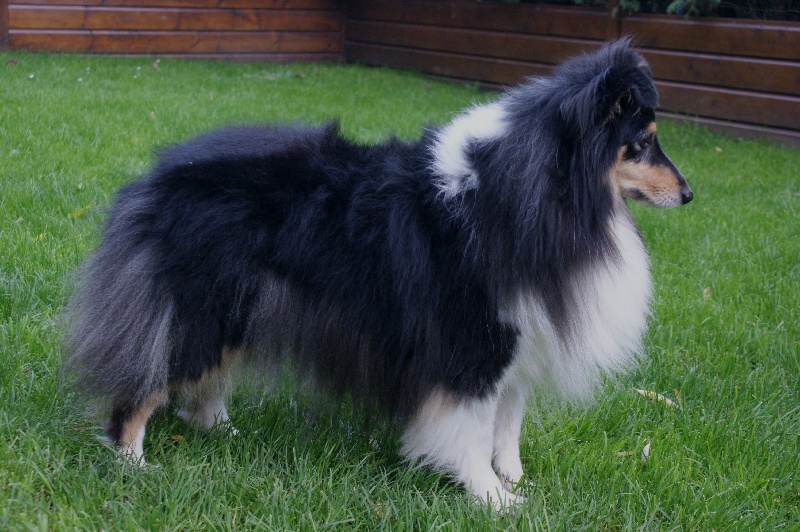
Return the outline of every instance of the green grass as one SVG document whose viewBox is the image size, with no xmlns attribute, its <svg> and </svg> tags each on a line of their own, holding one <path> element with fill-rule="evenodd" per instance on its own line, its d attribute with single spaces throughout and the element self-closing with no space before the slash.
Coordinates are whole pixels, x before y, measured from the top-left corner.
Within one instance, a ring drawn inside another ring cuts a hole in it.
<svg viewBox="0 0 800 532">
<path fill-rule="evenodd" d="M 73 405 L 74 394 L 61 383 L 58 314 L 67 297 L 69 276 L 97 243 L 99 225 L 116 188 L 135 177 L 152 162 L 151 149 L 221 124 L 279 120 L 319 121 L 341 116 L 344 133 L 362 141 L 379 141 L 393 134 L 412 139 L 425 124 L 445 122 L 455 110 L 493 95 L 403 72 L 330 65 L 245 65 L 178 61 L 0 53 L 0 527 L 18 529 L 374 529 L 410 530 L 553 529 L 800 530 L 800 151 L 717 136 L 686 124 L 660 123 L 660 140 L 694 187 L 696 200 L 684 208 L 666 211 L 633 208 L 651 251 L 656 291 L 652 324 L 646 343 L 647 359 L 635 372 L 602 389 L 597 404 L 582 410 L 559 405 L 525 419 L 522 449 L 529 502 L 513 515 L 499 516 L 473 505 L 444 476 L 409 469 L 398 461 L 396 439 L 379 427 L 365 433 L 345 407 L 333 415 L 315 415 L 313 404 L 282 391 L 268 400 L 240 391 L 234 398 L 231 415 L 241 434 L 233 439 L 196 432 L 164 412 L 151 423 L 144 447 L 153 466 L 144 470 L 117 463 L 115 455 L 95 440 L 96 428 Z M 639 396 L 635 387 L 683 399 L 682 411 Z M 648 442 L 652 450 L 646 465 L 638 457 Z"/>
</svg>

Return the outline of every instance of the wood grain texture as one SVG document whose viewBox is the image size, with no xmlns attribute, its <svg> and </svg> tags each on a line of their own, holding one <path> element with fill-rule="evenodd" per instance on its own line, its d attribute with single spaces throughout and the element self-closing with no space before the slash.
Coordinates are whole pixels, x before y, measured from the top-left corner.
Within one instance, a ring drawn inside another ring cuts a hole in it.
<svg viewBox="0 0 800 532">
<path fill-rule="evenodd" d="M 643 54 L 650 64 L 655 76 L 662 80 L 746 90 L 757 92 L 796 95 L 800 92 L 800 61 L 792 61 L 730 56 L 646 49 L 642 49 Z"/>
<path fill-rule="evenodd" d="M 746 124 L 722 120 L 663 111 L 658 111 L 657 116 L 681 122 L 687 122 L 694 123 L 713 131 L 750 139 L 756 139 L 779 143 L 800 149 L 800 131 L 783 129 L 751 124 Z"/>
<path fill-rule="evenodd" d="M 8 7 L 8 0 L 0 0 L 0 50 L 6 50 L 9 46 L 8 38 L 9 32 Z"/>
<path fill-rule="evenodd" d="M 306 60 L 309 55 L 318 54 L 320 60 L 328 61 L 335 56 L 342 58 L 343 13 L 341 0 L 30 0 L 11 1 L 8 9 L 9 25 L 8 39 L 10 48 L 35 51 L 228 57 L 240 54 L 247 58 L 277 58 L 282 61 L 297 56 Z"/>
<path fill-rule="evenodd" d="M 9 4 L 20 5 L 47 6 L 76 6 L 132 7 L 136 8 L 147 7 L 209 8 L 230 9 L 319 9 L 335 11 L 341 10 L 341 0 L 14 0 Z"/>
<path fill-rule="evenodd" d="M 690 19 L 653 15 L 638 15 L 623 18 L 621 25 L 621 33 L 633 36 L 636 44 L 642 47 L 666 50 L 680 50 L 695 53 L 717 54 L 738 57 L 757 57 L 795 61 L 800 61 L 800 23 L 703 18 L 699 19 Z"/>
<path fill-rule="evenodd" d="M 345 40 L 352 42 L 369 43 L 423 50 L 446 52 L 467 56 L 488 57 L 546 64 L 556 64 L 573 55 L 594 50 L 602 44 L 598 41 L 594 41 L 538 35 L 534 35 L 454 28 L 380 22 L 351 21 L 347 25 L 345 32 Z"/>
<path fill-rule="evenodd" d="M 491 58 L 471 57 L 443 52 L 425 51 L 371 44 L 345 42 L 346 54 L 350 61 L 370 65 L 390 65 L 396 68 L 415 70 L 438 76 L 479 83 L 491 86 L 508 85 L 516 83 L 528 76 L 545 75 L 551 71 L 552 67 L 547 65 Z"/>
<path fill-rule="evenodd" d="M 76 6 L 60 7 L 48 6 L 12 6 L 9 13 L 10 23 L 15 29 L 108 30 L 218 31 L 341 31 L 342 20 L 325 11 L 305 10 L 160 8 L 129 7 L 119 8 Z"/>
<path fill-rule="evenodd" d="M 352 20 L 392 22 L 455 28 L 562 36 L 587 39 L 602 40 L 606 38 L 606 10 L 600 9 L 565 7 L 540 4 L 517 4 L 513 3 L 461 1 L 379 0 L 353 0 L 347 2 L 347 20 Z"/>
<path fill-rule="evenodd" d="M 798 117 L 800 117 L 800 97 L 775 95 L 668 82 L 656 82 L 660 97 L 660 107 L 664 110 L 709 118 L 789 129 L 798 129 Z"/>
<path fill-rule="evenodd" d="M 34 50 L 46 50 L 56 52 L 108 53 L 115 54 L 221 54 L 241 53 L 245 54 L 260 53 L 337 53 L 341 51 L 338 34 L 298 32 L 220 32 L 172 32 L 152 31 L 130 32 L 108 31 L 43 31 L 32 30 L 24 32 L 13 32 L 10 36 L 11 48 Z"/>
</svg>

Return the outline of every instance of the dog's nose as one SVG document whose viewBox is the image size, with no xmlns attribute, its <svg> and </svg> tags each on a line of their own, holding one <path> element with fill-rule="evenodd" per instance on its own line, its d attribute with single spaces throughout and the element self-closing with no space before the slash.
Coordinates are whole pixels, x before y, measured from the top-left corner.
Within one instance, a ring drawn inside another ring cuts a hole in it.
<svg viewBox="0 0 800 532">
<path fill-rule="evenodd" d="M 687 186 L 683 186 L 681 191 L 682 199 L 682 204 L 686 204 L 693 200 L 693 194 L 691 190 Z"/>
</svg>

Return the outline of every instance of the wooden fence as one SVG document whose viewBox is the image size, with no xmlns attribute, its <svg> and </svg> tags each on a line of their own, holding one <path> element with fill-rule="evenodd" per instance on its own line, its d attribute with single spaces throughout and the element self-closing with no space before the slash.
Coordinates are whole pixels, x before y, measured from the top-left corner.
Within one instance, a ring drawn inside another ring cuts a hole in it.
<svg viewBox="0 0 800 532">
<path fill-rule="evenodd" d="M 572 55 L 598 47 L 606 40 L 629 34 L 651 64 L 661 96 L 661 115 L 693 117 L 697 122 L 744 136 L 763 136 L 800 147 L 800 25 L 796 22 L 764 22 L 640 15 L 615 18 L 610 9 L 462 0 L 0 0 L 0 48 L 98 53 L 202 57 L 266 61 L 344 61 L 412 69 L 450 78 L 496 87 L 519 82 L 528 76 L 548 74 L 554 64 Z"/>
<path fill-rule="evenodd" d="M 613 18 L 613 10 L 533 4 L 510 4 L 462 0 L 440 1 L 416 0 L 352 0 L 347 3 L 344 50 L 347 61 L 414 69 L 458 80 L 475 81 L 492 86 L 516 83 L 528 76 L 548 74 L 554 64 L 574 54 L 597 48 L 607 39 L 630 34 L 651 65 L 659 88 L 662 115 L 692 115 L 695 120 L 712 128 L 722 128 L 743 136 L 764 136 L 800 147 L 800 24 L 722 19 L 688 19 L 677 17 L 642 15 Z"/>
<path fill-rule="evenodd" d="M 342 57 L 343 5 L 340 0 L 0 0 L 7 5 L 7 43 L 10 48 L 43 51 L 121 54 L 142 54 L 261 61 L 339 61 Z"/>
</svg>

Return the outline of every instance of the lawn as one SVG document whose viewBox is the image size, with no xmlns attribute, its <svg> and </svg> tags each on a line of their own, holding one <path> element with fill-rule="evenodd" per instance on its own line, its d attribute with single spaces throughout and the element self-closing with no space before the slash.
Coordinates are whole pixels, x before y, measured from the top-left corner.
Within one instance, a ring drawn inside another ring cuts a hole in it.
<svg viewBox="0 0 800 532">
<path fill-rule="evenodd" d="M 266 398 L 243 390 L 234 396 L 230 415 L 241 433 L 233 439 L 194 431 L 164 411 L 150 425 L 144 448 L 153 467 L 142 469 L 118 463 L 114 454 L 97 441 L 94 422 L 73 405 L 74 393 L 62 383 L 59 312 L 69 294 L 69 276 L 90 253 L 115 190 L 148 167 L 153 149 L 221 124 L 298 120 L 315 122 L 339 117 L 346 135 L 367 143 L 394 135 L 412 140 L 426 124 L 446 122 L 455 111 L 492 94 L 403 72 L 336 65 L 270 65 L 3 53 L 0 62 L 0 529 L 328 529 L 397 530 L 566 529 L 799 530 L 800 522 L 800 151 L 714 135 L 688 124 L 660 123 L 660 142 L 689 180 L 697 199 L 686 207 L 665 211 L 633 207 L 651 253 L 656 294 L 644 361 L 636 371 L 602 388 L 596 403 L 584 409 L 555 405 L 529 414 L 523 428 L 522 452 L 528 503 L 510 515 L 501 516 L 469 503 L 457 486 L 426 470 L 411 470 L 398 460 L 396 438 L 378 423 L 365 429 L 347 407 L 326 408 L 283 387 Z M 651 453 L 644 464 L 640 455 L 647 444 Z"/>
</svg>

